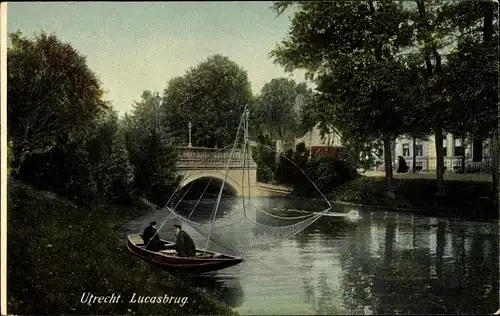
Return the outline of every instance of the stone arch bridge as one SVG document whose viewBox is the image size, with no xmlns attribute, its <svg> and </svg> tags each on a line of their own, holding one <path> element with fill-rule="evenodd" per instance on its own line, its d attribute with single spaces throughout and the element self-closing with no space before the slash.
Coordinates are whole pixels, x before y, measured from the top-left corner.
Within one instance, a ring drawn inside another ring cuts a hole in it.
<svg viewBox="0 0 500 316">
<path fill-rule="evenodd" d="M 195 181 L 210 179 L 212 185 L 220 188 L 223 184 L 227 168 L 231 154 L 231 149 L 224 149 L 197 147 L 177 147 L 179 154 L 179 159 L 177 165 L 178 174 L 182 175 L 181 187 L 185 187 Z M 240 148 L 233 153 L 229 166 L 224 186 L 225 193 L 236 196 L 271 196 L 287 195 L 290 191 L 289 189 L 282 187 L 259 183 L 256 178 L 257 166 L 251 156 L 251 152 L 247 153 L 247 157 L 244 157 L 244 153 Z"/>
</svg>

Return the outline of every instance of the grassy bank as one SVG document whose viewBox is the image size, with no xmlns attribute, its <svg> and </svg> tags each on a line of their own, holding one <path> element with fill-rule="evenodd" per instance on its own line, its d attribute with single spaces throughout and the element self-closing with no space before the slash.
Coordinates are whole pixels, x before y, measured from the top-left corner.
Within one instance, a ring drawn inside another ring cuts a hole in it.
<svg viewBox="0 0 500 316">
<path fill-rule="evenodd" d="M 118 208 L 114 207 L 104 207 L 88 209 L 78 207 L 71 202 L 47 192 L 41 192 L 21 183 L 10 181 L 9 185 L 8 216 L 8 314 L 87 314 L 102 315 L 106 314 L 167 315 L 185 315 L 209 314 L 230 315 L 234 314 L 230 308 L 202 293 L 190 288 L 173 275 L 167 273 L 130 254 L 126 248 L 123 239 L 119 238 L 117 229 L 125 221 L 141 214 L 145 208 L 137 207 Z M 189 297 L 184 307 L 179 304 L 130 304 L 129 300 L 134 292 L 138 295 Z M 87 305 L 79 302 L 84 292 L 100 295 L 120 294 L 123 302 L 115 304 L 101 304 Z"/>
<path fill-rule="evenodd" d="M 498 219 L 498 210 L 494 209 L 491 198 L 491 183 L 482 181 L 446 181 L 446 195 L 442 197 L 436 196 L 438 182 L 434 179 L 394 178 L 394 188 L 395 198 L 391 199 L 386 196 L 384 177 L 372 177 L 360 176 L 360 177 L 337 187 L 326 196 L 330 199 L 340 201 L 379 207 L 398 208 L 413 210 L 429 215 L 454 216 L 476 219 Z"/>
</svg>

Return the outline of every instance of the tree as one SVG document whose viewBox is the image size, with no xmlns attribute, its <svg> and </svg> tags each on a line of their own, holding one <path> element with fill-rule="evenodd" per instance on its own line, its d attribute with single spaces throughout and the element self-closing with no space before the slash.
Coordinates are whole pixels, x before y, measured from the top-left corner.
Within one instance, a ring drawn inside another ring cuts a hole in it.
<svg viewBox="0 0 500 316">
<path fill-rule="evenodd" d="M 136 165 L 135 180 L 139 189 L 142 191 L 149 200 L 158 205 L 164 205 L 179 184 L 181 178 L 176 175 L 176 162 L 177 154 L 173 148 L 165 145 L 158 132 L 154 131 L 149 134 L 141 145 L 141 159 L 143 163 Z"/>
<path fill-rule="evenodd" d="M 398 83 L 402 79 L 403 69 L 396 55 L 405 47 L 411 44 L 411 30 L 405 10 L 400 3 L 364 1 L 354 2 L 312 2 L 300 1 L 293 19 L 289 37 L 271 53 L 276 62 L 284 66 L 288 70 L 299 68 L 306 69 L 308 77 L 315 79 L 325 107 L 317 110 L 325 112 L 320 116 L 324 127 L 330 125 L 339 129 L 342 135 L 348 135 L 357 139 L 375 137 L 383 140 L 387 190 L 392 196 L 392 166 L 391 139 L 400 134 L 402 129 L 401 119 L 404 114 L 400 105 Z M 274 3 L 274 8 L 279 14 L 292 2 L 279 1 Z"/>
<path fill-rule="evenodd" d="M 24 38 L 21 33 L 17 32 L 9 35 L 12 41 L 12 47 L 8 49 L 8 118 L 8 132 L 13 144 L 13 151 L 17 168 L 22 165 L 28 155 L 47 153 L 57 145 L 61 146 L 75 139 L 84 137 L 90 130 L 90 123 L 105 109 L 109 107 L 107 103 L 102 100 L 104 93 L 96 76 L 88 67 L 84 58 L 69 44 L 62 42 L 53 35 L 47 35 L 43 33 L 33 39 Z"/>
<path fill-rule="evenodd" d="M 259 121 L 262 130 L 273 138 L 284 142 L 295 139 L 300 128 L 301 120 L 301 110 L 303 106 L 311 98 L 312 90 L 308 89 L 305 83 L 296 84 L 296 81 L 285 78 L 275 78 L 264 85 L 259 96 L 257 97 L 255 118 Z"/>
<path fill-rule="evenodd" d="M 156 123 L 157 111 L 159 105 L 158 98 L 148 91 L 144 91 L 141 102 L 135 102 L 134 110 L 121 121 L 119 132 L 124 140 L 124 145 L 127 150 L 129 159 L 133 168 L 134 176 L 134 187 L 138 194 L 144 195 L 153 202 L 159 204 L 164 203 L 173 192 L 178 184 L 180 178 L 176 176 L 176 170 L 177 154 L 172 146 L 173 141 L 171 135 L 166 131 L 171 131 L 170 127 L 165 125 L 161 120 L 158 124 Z"/>
<path fill-rule="evenodd" d="M 122 135 L 116 130 L 110 152 L 109 157 L 105 162 L 103 170 L 103 193 L 105 197 L 112 201 L 119 203 L 126 203 L 130 202 L 134 177 L 134 174 L 132 166 L 129 161 L 128 155 Z"/>
<path fill-rule="evenodd" d="M 405 85 L 401 85 L 401 93 L 403 105 L 406 109 L 406 113 L 403 119 L 404 129 L 404 135 L 408 136 L 412 139 L 413 155 L 412 172 L 416 173 L 416 154 L 417 148 L 416 139 L 426 140 L 431 133 L 432 129 L 432 122 L 428 116 L 429 109 L 425 94 L 423 83 L 423 75 L 425 70 L 421 56 L 417 53 L 409 54 L 405 56 L 403 60 L 407 80 Z"/>
<path fill-rule="evenodd" d="M 184 145 L 188 143 L 188 135 L 187 130 L 188 122 L 192 122 L 192 141 L 196 146 L 215 147 L 224 147 L 234 142 L 238 125 L 245 106 L 252 101 L 251 87 L 246 72 L 234 62 L 221 55 L 216 55 L 210 57 L 196 67 L 189 70 L 184 76 L 175 78 L 170 81 L 164 92 L 162 107 L 167 124 L 172 131 L 186 131 L 178 136 Z"/>
<path fill-rule="evenodd" d="M 443 135 L 445 123 L 445 118 L 444 114 L 449 103 L 443 96 L 443 66 L 442 57 L 440 52 L 446 45 L 444 39 L 446 35 L 446 21 L 440 18 L 442 15 L 442 4 L 420 0 L 415 0 L 416 8 L 411 13 L 411 19 L 414 24 L 417 36 L 417 42 L 419 46 L 419 51 L 425 62 L 425 68 L 423 85 L 425 90 L 425 98 L 429 112 L 432 116 L 432 126 L 435 137 L 436 159 L 436 173 L 438 185 L 438 190 L 437 195 L 443 195 L 445 190 L 444 173 L 444 168 Z"/>
<path fill-rule="evenodd" d="M 157 131 L 161 134 L 163 139 L 174 142 L 174 135 L 170 135 L 169 131 L 161 113 L 160 105 L 161 101 L 159 97 L 149 90 L 146 90 L 142 93 L 140 102 L 134 101 L 133 108 L 130 114 L 126 114 L 124 118 L 121 122 L 123 132 L 126 146 L 130 161 L 134 164 L 141 163 L 140 150 L 140 146 L 150 134 L 153 131 Z"/>
<path fill-rule="evenodd" d="M 451 126 L 459 135 L 472 137 L 475 142 L 482 143 L 481 139 L 491 136 L 493 143 L 493 183 L 494 201 L 498 201 L 498 153 L 498 84 L 498 2 L 488 0 L 482 1 L 475 1 L 467 0 L 463 1 L 446 3 L 443 10 L 443 19 L 448 21 L 451 31 L 457 34 L 457 46 L 448 56 L 449 71 L 447 72 L 446 89 L 447 97 L 452 100 L 453 108 L 447 113 L 454 118 L 450 120 Z"/>
<path fill-rule="evenodd" d="M 279 155 L 285 146 L 293 144 L 295 139 L 300 133 L 301 129 L 301 119 L 300 121 L 301 108 L 306 101 L 306 98 L 310 96 L 310 91 L 304 83 L 298 84 L 293 80 L 285 78 L 276 78 L 265 84 L 256 100 L 255 110 L 252 119 L 256 121 L 259 127 L 261 133 L 268 135 L 279 143 L 277 155 Z"/>
</svg>

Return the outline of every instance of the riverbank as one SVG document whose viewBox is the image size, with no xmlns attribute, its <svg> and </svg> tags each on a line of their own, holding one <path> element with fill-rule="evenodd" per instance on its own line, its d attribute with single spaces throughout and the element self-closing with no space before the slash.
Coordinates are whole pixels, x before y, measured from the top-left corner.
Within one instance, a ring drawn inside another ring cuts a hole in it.
<svg viewBox="0 0 500 316">
<path fill-rule="evenodd" d="M 237 315 L 231 309 L 207 295 L 190 287 L 178 278 L 130 254 L 125 245 L 123 238 L 119 238 L 118 229 L 124 221 L 135 218 L 148 209 L 142 206 L 122 207 L 102 206 L 98 208 L 80 208 L 70 201 L 59 197 L 52 193 L 40 191 L 19 182 L 10 180 L 8 186 L 9 195 L 8 204 L 8 314 L 72 314 L 77 315 L 92 314 L 103 315 L 108 314 L 127 315 L 191 315 L 202 314 Z M 84 293 L 96 295 L 120 296 L 121 301 L 113 303 L 82 304 L 81 300 Z M 167 303 L 141 304 L 130 302 L 135 292 L 137 296 L 148 296 L 175 297 L 174 301 L 167 298 Z"/>
<path fill-rule="evenodd" d="M 394 178 L 394 199 L 389 198 L 385 193 L 385 177 L 361 176 L 355 179 L 337 187 L 326 195 L 328 199 L 336 202 L 370 206 L 409 212 L 416 212 L 431 216 L 456 216 L 471 219 L 498 219 L 498 210 L 494 209 L 491 197 L 491 183 L 483 181 L 464 181 L 450 180 L 446 181 L 446 195 L 441 197 L 434 195 L 437 191 L 437 181 L 433 179 L 401 178 Z"/>
</svg>

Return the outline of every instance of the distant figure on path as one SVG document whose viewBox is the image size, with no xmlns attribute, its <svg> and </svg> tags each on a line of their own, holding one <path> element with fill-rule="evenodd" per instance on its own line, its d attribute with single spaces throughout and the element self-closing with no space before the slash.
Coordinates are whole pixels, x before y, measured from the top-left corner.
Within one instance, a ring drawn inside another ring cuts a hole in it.
<svg viewBox="0 0 500 316">
<path fill-rule="evenodd" d="M 141 236 L 146 246 L 146 249 L 153 251 L 157 251 L 161 249 L 162 247 L 162 242 L 161 242 L 158 234 L 156 228 L 156 222 L 154 221 L 150 223 L 148 227 L 146 227 L 142 235 Z"/>
<path fill-rule="evenodd" d="M 193 240 L 192 239 L 184 230 L 183 232 L 181 225 L 175 224 L 174 226 L 176 233 L 176 241 L 175 243 L 178 256 L 183 257 L 194 257 L 196 253 L 196 247 Z"/>
<path fill-rule="evenodd" d="M 404 173 L 408 172 L 409 168 L 406 163 L 406 160 L 401 156 L 399 156 L 398 159 L 398 168 L 396 172 L 399 173 Z"/>
</svg>

